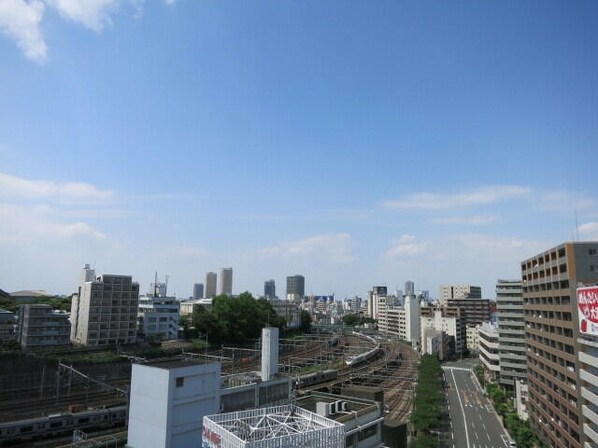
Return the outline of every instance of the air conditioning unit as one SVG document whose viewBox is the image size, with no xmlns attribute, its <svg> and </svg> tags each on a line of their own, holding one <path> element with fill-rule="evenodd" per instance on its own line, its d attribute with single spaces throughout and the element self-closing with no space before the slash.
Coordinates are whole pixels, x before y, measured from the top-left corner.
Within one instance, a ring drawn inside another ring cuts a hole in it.
<svg viewBox="0 0 598 448">
<path fill-rule="evenodd" d="M 333 415 L 336 414 L 337 410 L 337 402 L 331 402 L 333 403 L 329 403 L 329 415 Z"/>
<path fill-rule="evenodd" d="M 330 415 L 330 410 L 329 403 L 323 402 L 317 402 L 316 405 L 316 412 L 317 414 L 322 416 L 327 417 Z"/>
<path fill-rule="evenodd" d="M 344 412 L 347 412 L 347 407 L 348 403 L 344 401 L 342 402 L 340 402 L 340 410 Z"/>
</svg>

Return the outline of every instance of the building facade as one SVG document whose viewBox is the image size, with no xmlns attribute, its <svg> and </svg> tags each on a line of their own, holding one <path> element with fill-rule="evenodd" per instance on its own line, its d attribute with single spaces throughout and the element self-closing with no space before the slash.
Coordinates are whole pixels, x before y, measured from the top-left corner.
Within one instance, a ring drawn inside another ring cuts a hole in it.
<svg viewBox="0 0 598 448">
<path fill-rule="evenodd" d="M 15 340 L 15 314 L 6 310 L 0 309 L 0 344 L 4 343 L 11 340 Z"/>
<path fill-rule="evenodd" d="M 443 306 L 447 305 L 447 301 L 450 299 L 480 298 L 481 298 L 481 287 L 467 284 L 465 285 L 443 285 L 439 287 L 439 305 Z"/>
<path fill-rule="evenodd" d="M 287 300 L 299 300 L 305 297 L 305 279 L 303 275 L 295 275 L 291 276 L 287 276 L 286 284 Z"/>
<path fill-rule="evenodd" d="M 233 288 L 233 271 L 232 267 L 228 268 L 222 268 L 220 275 L 220 285 L 219 290 L 220 290 L 219 294 L 223 294 L 231 296 Z"/>
<path fill-rule="evenodd" d="M 532 257 L 521 262 L 522 287 L 527 355 L 527 376 L 529 395 L 527 406 L 530 424 L 542 441 L 549 446 L 568 448 L 580 448 L 582 444 L 584 426 L 582 424 L 584 402 L 581 394 L 583 383 L 579 376 L 583 361 L 578 361 L 579 343 L 579 325 L 576 295 L 577 284 L 591 285 L 598 282 L 598 242 L 567 242 Z"/>
<path fill-rule="evenodd" d="M 479 358 L 486 369 L 492 381 L 495 382 L 498 380 L 500 370 L 499 359 L 499 335 L 497 327 L 488 323 L 484 323 L 478 328 Z"/>
<path fill-rule="evenodd" d="M 266 280 L 264 283 L 264 297 L 269 300 L 276 298 L 276 291 L 275 280 L 271 279 L 270 280 Z"/>
<path fill-rule="evenodd" d="M 581 408 L 581 416 L 582 448 L 598 448 L 598 442 L 598 285 L 591 287 L 577 288 L 577 300 L 579 316 L 579 324 L 580 333 L 578 341 L 578 360 L 580 380 Z"/>
<path fill-rule="evenodd" d="M 447 300 L 447 306 L 452 307 L 458 307 L 461 309 L 466 321 L 466 326 L 476 326 L 490 321 L 491 314 L 490 299 L 472 298 L 456 298 Z"/>
<path fill-rule="evenodd" d="M 159 340 L 172 340 L 178 338 L 179 320 L 179 312 L 180 304 L 175 297 L 140 297 L 139 301 L 138 316 L 138 333 L 144 337 Z"/>
<path fill-rule="evenodd" d="M 211 299 L 217 295 L 217 274 L 214 272 L 206 272 L 205 289 L 205 298 Z"/>
<path fill-rule="evenodd" d="M 71 315 L 71 341 L 78 344 L 93 346 L 127 344 L 136 342 L 137 317 L 139 301 L 139 284 L 132 281 L 132 276 L 104 274 L 98 276 L 92 281 L 87 281 L 80 286 L 78 292 L 73 295 Z"/>
<path fill-rule="evenodd" d="M 381 333 L 394 335 L 401 339 L 413 343 L 416 347 L 420 339 L 420 308 L 419 299 L 415 296 L 406 296 L 402 305 L 398 305 L 398 299 L 394 296 L 386 296 L 378 298 L 378 328 Z"/>
<path fill-rule="evenodd" d="M 54 312 L 50 305 L 42 304 L 27 304 L 19 306 L 17 333 L 17 339 L 24 349 L 68 346 L 70 343 L 70 334 L 71 326 L 68 319 L 68 315 L 64 313 Z"/>
<path fill-rule="evenodd" d="M 204 294 L 204 284 L 202 283 L 194 283 L 193 288 L 192 299 L 197 300 L 203 298 Z"/>
<path fill-rule="evenodd" d="M 522 289 L 522 280 L 498 280 L 496 287 L 497 310 L 499 339 L 500 370 L 499 383 L 510 390 L 514 389 L 516 381 L 525 381 L 527 374 L 525 330 Z"/>
<path fill-rule="evenodd" d="M 454 346 L 455 354 L 461 354 L 465 348 L 466 344 L 466 330 L 465 319 L 458 307 L 421 307 L 421 316 L 420 327 L 422 334 L 422 339 L 425 328 L 432 328 L 441 331 L 454 338 Z"/>
</svg>

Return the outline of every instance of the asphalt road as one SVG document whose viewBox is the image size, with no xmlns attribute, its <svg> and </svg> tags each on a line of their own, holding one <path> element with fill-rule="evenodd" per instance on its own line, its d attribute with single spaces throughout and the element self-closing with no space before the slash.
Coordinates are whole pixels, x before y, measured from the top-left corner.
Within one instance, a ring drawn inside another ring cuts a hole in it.
<svg viewBox="0 0 598 448">
<path fill-rule="evenodd" d="M 463 365 L 463 367 L 454 364 L 451 366 L 447 365 L 443 367 L 447 388 L 450 433 L 446 439 L 446 445 L 453 448 L 507 448 L 509 439 L 507 433 L 503 428 L 488 398 L 484 396 L 478 384 L 474 379 L 474 375 L 469 366 Z"/>
</svg>

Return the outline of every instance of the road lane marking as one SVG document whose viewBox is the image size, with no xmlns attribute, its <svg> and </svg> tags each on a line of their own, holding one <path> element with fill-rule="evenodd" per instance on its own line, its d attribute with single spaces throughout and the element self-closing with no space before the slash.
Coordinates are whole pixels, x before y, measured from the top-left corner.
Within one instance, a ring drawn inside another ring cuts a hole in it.
<svg viewBox="0 0 598 448">
<path fill-rule="evenodd" d="M 466 446 L 469 447 L 470 443 L 469 442 L 469 438 L 467 426 L 467 423 L 464 409 L 458 389 L 458 385 L 453 370 L 451 370 L 451 374 L 453 378 L 453 382 L 454 382 L 457 393 L 458 398 L 461 408 L 464 421 L 465 432 L 466 438 L 466 442 L 467 442 Z"/>
<path fill-rule="evenodd" d="M 491 441 L 491 439 L 488 433 L 486 433 L 488 440 L 489 441 Z"/>
</svg>

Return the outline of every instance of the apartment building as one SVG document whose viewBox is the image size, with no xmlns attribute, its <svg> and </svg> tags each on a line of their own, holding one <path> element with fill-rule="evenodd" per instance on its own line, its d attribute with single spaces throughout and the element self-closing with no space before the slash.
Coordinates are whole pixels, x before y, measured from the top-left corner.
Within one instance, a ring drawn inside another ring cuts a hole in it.
<svg viewBox="0 0 598 448">
<path fill-rule="evenodd" d="M 467 326 L 473 326 L 480 325 L 486 322 L 489 322 L 491 313 L 490 308 L 490 299 L 472 298 L 455 298 L 446 300 L 447 307 L 459 307 L 462 311 Z"/>
<path fill-rule="evenodd" d="M 50 305 L 42 304 L 27 304 L 19 306 L 17 333 L 17 339 L 24 349 L 66 346 L 70 345 L 70 333 L 71 327 L 67 314 L 54 311 Z"/>
<path fill-rule="evenodd" d="M 466 344 L 466 330 L 465 319 L 461 311 L 458 307 L 420 307 L 420 324 L 421 338 L 423 341 L 426 328 L 432 328 L 441 331 L 454 338 L 454 349 L 456 354 L 461 354 L 465 348 Z"/>
<path fill-rule="evenodd" d="M 500 370 L 499 359 L 499 333 L 497 327 L 488 323 L 484 323 L 478 328 L 479 358 L 486 369 L 492 381 L 496 382 L 498 379 Z"/>
<path fill-rule="evenodd" d="M 596 441 L 586 443 L 583 407 L 585 402 L 581 392 L 584 387 L 586 398 L 595 389 L 595 377 L 585 376 L 585 380 L 580 379 L 581 366 L 592 366 L 590 359 L 579 353 L 585 347 L 579 343 L 580 333 L 580 322 L 577 308 L 576 291 L 578 285 L 590 285 L 598 282 L 598 242 L 567 242 L 532 257 L 521 262 L 522 287 L 527 355 L 527 375 L 529 394 L 527 409 L 531 426 L 543 442 L 550 447 L 575 448 L 591 446 Z"/>
<path fill-rule="evenodd" d="M 448 305 L 448 299 L 482 298 L 481 291 L 481 287 L 467 284 L 463 285 L 443 285 L 439 287 L 439 305 L 444 306 Z"/>
<path fill-rule="evenodd" d="M 420 308 L 419 299 L 414 295 L 405 297 L 402 305 L 398 305 L 399 301 L 395 296 L 388 296 L 380 297 L 378 305 L 378 328 L 381 333 L 394 335 L 403 340 L 416 344 L 420 339 Z"/>
<path fill-rule="evenodd" d="M 71 315 L 71 339 L 74 343 L 92 346 L 127 344 L 136 342 L 136 331 L 139 300 L 139 284 L 132 281 L 132 276 L 122 275 L 103 274 L 81 284 L 77 293 L 73 295 Z M 82 278 L 87 278 L 87 274 L 82 274 Z"/>
<path fill-rule="evenodd" d="M 580 327 L 578 357 L 580 378 L 581 410 L 581 427 L 583 448 L 598 448 L 598 442 L 598 286 L 577 289 L 577 299 Z"/>
<path fill-rule="evenodd" d="M 510 390 L 514 390 L 516 381 L 526 381 L 527 374 L 526 361 L 526 344 L 524 327 L 525 327 L 523 306 L 522 285 L 521 280 L 498 280 L 496 287 L 500 365 L 499 383 Z"/>
</svg>

